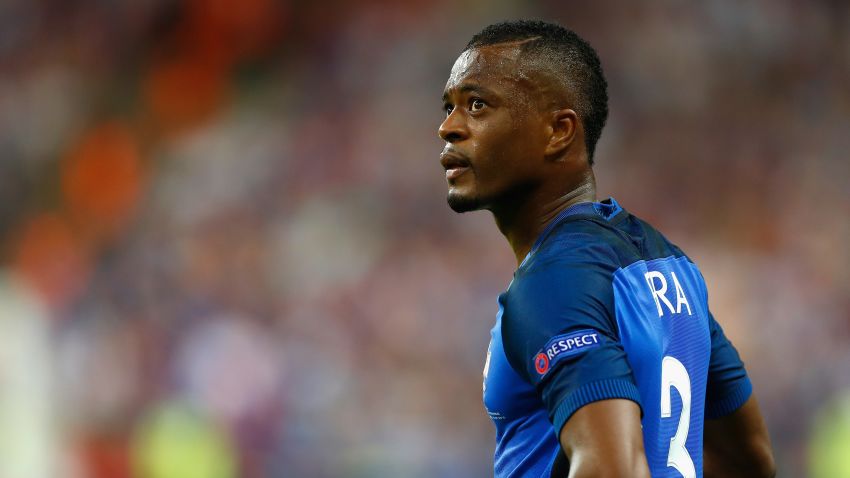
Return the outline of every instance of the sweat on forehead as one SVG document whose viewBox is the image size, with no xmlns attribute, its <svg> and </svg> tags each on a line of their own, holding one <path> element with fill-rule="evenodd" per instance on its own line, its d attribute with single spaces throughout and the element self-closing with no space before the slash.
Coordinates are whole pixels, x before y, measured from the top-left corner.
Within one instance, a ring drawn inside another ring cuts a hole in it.
<svg viewBox="0 0 850 478">
<path fill-rule="evenodd" d="M 563 77 L 556 72 L 551 64 L 538 55 L 526 50 L 523 46 L 536 38 L 471 47 L 463 52 L 455 62 L 446 86 L 447 91 L 460 86 L 467 81 L 493 81 L 497 83 L 508 83 L 516 85 L 529 94 L 536 94 L 549 101 L 557 103 L 561 106 L 569 106 L 572 95 L 564 81 Z"/>
<path fill-rule="evenodd" d="M 492 49 L 502 54 L 502 66 L 508 58 L 514 62 L 509 67 L 510 78 L 524 77 L 530 82 L 536 83 L 533 93 L 544 102 L 545 108 L 571 108 L 577 113 L 586 133 L 585 139 L 589 156 L 592 160 L 594 149 L 606 121 L 608 113 L 607 85 L 598 55 L 590 44 L 573 31 L 554 23 L 530 20 L 516 20 L 489 25 L 473 36 L 464 48 L 465 52 L 486 52 Z"/>
</svg>

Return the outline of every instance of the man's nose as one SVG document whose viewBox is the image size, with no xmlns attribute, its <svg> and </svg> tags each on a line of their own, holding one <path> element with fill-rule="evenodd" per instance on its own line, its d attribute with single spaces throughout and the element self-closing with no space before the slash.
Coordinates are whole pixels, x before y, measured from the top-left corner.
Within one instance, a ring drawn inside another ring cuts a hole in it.
<svg viewBox="0 0 850 478">
<path fill-rule="evenodd" d="M 456 109 L 450 112 L 439 127 L 438 132 L 440 138 L 449 143 L 454 143 L 462 140 L 468 138 L 468 131 L 465 119 L 463 114 Z"/>
</svg>

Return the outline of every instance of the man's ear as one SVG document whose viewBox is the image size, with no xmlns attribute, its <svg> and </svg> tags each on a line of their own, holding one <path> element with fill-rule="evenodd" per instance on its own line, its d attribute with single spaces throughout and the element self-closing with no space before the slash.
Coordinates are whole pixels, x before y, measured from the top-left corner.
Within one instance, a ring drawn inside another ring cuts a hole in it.
<svg viewBox="0 0 850 478">
<path fill-rule="evenodd" d="M 559 156 L 570 147 L 576 137 L 579 126 L 577 113 L 571 109 L 563 109 L 552 112 L 550 123 L 551 133 L 545 151 L 546 157 Z"/>
</svg>

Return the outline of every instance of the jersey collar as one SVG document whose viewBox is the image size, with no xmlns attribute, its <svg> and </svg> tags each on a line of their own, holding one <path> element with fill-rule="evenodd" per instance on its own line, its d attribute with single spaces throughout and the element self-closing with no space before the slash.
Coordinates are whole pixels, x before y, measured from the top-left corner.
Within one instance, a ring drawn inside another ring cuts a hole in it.
<svg viewBox="0 0 850 478">
<path fill-rule="evenodd" d="M 555 227 L 569 217 L 577 215 L 596 215 L 608 221 L 609 221 L 623 210 L 612 196 L 600 202 L 584 202 L 575 204 L 561 211 L 546 227 L 538 237 L 531 249 L 522 262 L 519 267 L 520 268 L 524 265 Z"/>
</svg>

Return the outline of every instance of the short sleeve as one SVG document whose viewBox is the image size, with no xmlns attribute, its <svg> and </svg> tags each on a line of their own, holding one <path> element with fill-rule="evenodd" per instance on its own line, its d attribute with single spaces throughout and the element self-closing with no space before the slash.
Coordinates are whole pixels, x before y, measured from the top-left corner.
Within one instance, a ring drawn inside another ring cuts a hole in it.
<svg viewBox="0 0 850 478">
<path fill-rule="evenodd" d="M 706 395 L 706 405 L 705 412 L 706 418 L 718 418 L 730 414 L 742 406 L 749 398 L 752 392 L 752 385 L 748 377 L 743 363 L 736 349 L 726 337 L 720 325 L 716 321 L 711 313 L 709 313 L 709 324 L 711 340 L 711 355 L 709 365 Z"/>
<path fill-rule="evenodd" d="M 505 297 L 502 331 L 506 354 L 513 368 L 538 391 L 556 431 L 560 430 L 573 413 L 583 406 L 595 401 L 614 398 L 628 399 L 640 404 L 640 396 L 624 350 L 619 340 L 614 316 L 612 278 L 616 268 L 612 254 L 599 244 L 575 248 L 565 257 L 533 264 L 528 270 L 517 274 Z"/>
</svg>

